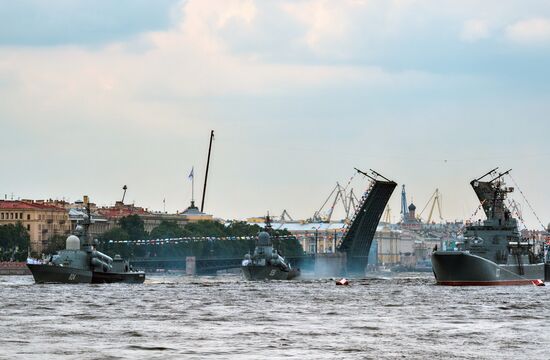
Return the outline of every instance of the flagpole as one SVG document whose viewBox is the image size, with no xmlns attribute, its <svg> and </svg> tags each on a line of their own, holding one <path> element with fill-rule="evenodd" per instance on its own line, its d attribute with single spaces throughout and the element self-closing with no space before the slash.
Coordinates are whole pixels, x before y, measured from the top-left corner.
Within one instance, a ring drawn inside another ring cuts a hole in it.
<svg viewBox="0 0 550 360">
<path fill-rule="evenodd" d="M 194 175 L 193 173 L 192 180 L 192 201 L 194 204 Z"/>
</svg>

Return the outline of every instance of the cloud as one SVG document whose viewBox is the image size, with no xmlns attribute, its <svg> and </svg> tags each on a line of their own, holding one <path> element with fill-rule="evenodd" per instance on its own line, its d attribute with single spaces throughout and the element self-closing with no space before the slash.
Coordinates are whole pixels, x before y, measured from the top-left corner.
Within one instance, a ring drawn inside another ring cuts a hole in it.
<svg viewBox="0 0 550 360">
<path fill-rule="evenodd" d="M 155 27 L 144 22 L 122 34 L 101 22 L 120 20 L 119 15 L 97 20 L 90 29 L 113 29 L 103 34 L 88 35 L 67 19 L 51 18 L 75 31 L 71 34 L 53 31 L 39 22 L 24 35 L 4 34 L 4 42 L 0 43 L 0 127 L 4 141 L 0 141 L 0 152 L 8 153 L 22 144 L 21 156 L 5 158 L 5 168 L 15 169 L 0 180 L 0 187 L 11 190 L 20 178 L 34 179 L 36 172 L 59 188 L 59 195 L 71 187 L 79 194 L 83 187 L 80 174 L 58 177 L 66 172 L 66 166 L 82 158 L 90 159 L 89 172 L 109 175 L 101 178 L 103 185 L 90 183 L 88 188 L 105 193 L 132 178 L 143 190 L 138 196 L 140 203 L 164 198 L 164 181 L 172 182 L 171 198 L 183 199 L 180 170 L 204 158 L 205 135 L 215 128 L 220 151 L 216 153 L 217 184 L 213 188 L 220 215 L 234 216 L 235 212 L 264 212 L 267 202 L 314 208 L 298 199 L 316 202 L 327 181 L 361 163 L 399 175 L 424 173 L 413 167 L 429 163 L 430 153 L 444 151 L 446 158 L 460 158 L 465 148 L 477 151 L 496 147 L 507 134 L 521 150 L 528 136 L 535 153 L 548 126 L 544 116 L 548 111 L 544 90 L 549 76 L 542 70 L 549 54 L 537 47 L 526 57 L 522 48 L 498 42 L 497 31 L 519 18 L 532 18 L 533 9 L 526 10 L 519 1 L 515 6 L 499 6 L 500 2 L 463 1 L 450 4 L 427 0 L 383 1 L 190 0 L 162 10 L 170 24 Z M 277 171 L 267 179 L 257 183 L 258 167 L 272 158 Z M 52 3 L 66 15 L 81 19 L 83 7 L 69 8 L 70 1 Z M 530 118 L 531 126 L 521 126 L 522 136 L 508 130 L 517 118 Z M 483 124 L 499 118 L 498 134 L 488 140 L 482 136 L 493 128 Z M 267 185 L 278 199 L 257 198 Z M 462 42 L 483 40 L 483 47 L 467 46 Z M 418 182 L 432 184 L 433 179 L 420 176 Z M 43 193 L 50 194 L 52 188 L 41 182 Z M 123 3 L 114 12 L 124 14 L 127 3 Z M 47 17 L 51 13 L 34 8 L 37 14 Z M 43 42 L 36 35 L 42 31 L 47 35 Z M 288 186 L 288 173 L 293 173 L 292 186 Z M 300 193 L 303 188 L 312 191 L 307 197 Z M 239 211 L 232 204 L 243 200 Z M 544 129 L 532 131 L 534 122 Z M 482 19 L 490 19 L 490 26 L 484 25 Z M 544 17 L 546 9 L 535 9 Z"/>
<path fill-rule="evenodd" d="M 34 0 L 0 0 L 0 45 L 53 46 L 70 44 L 89 45 L 103 44 L 131 37 L 146 31 L 165 29 L 170 27 L 172 21 L 171 16 L 171 11 L 181 0 L 157 0 L 153 2 L 145 0 L 90 1 L 86 0 L 54 0 L 50 1 Z"/>
<path fill-rule="evenodd" d="M 468 42 L 474 42 L 485 39 L 489 38 L 490 34 L 488 25 L 486 21 L 478 19 L 472 19 L 464 22 L 462 30 L 460 34 L 461 40 Z"/>
<path fill-rule="evenodd" d="M 336 2 L 326 1 L 310 1 L 306 2 L 286 2 L 281 5 L 285 12 L 305 27 L 305 33 L 297 40 L 301 43 L 316 52 L 323 53 L 330 49 L 330 45 L 342 41 L 349 32 L 350 9 L 350 5 L 355 5 L 347 1 Z"/>
<path fill-rule="evenodd" d="M 529 44 L 537 44 L 550 42 L 550 19 L 546 18 L 531 18 L 533 19 L 522 20 L 511 25 L 506 28 L 506 34 L 507 38 L 516 43 Z"/>
</svg>

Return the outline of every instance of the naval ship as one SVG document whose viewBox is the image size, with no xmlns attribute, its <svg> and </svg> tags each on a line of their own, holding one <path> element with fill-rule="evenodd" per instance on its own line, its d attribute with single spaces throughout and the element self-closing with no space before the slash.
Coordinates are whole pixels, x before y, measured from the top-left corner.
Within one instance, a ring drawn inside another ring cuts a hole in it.
<svg viewBox="0 0 550 360">
<path fill-rule="evenodd" d="M 544 251 L 540 251 L 535 255 L 535 242 L 522 238 L 518 226 L 518 222 L 506 204 L 507 195 L 515 190 L 511 187 L 507 187 L 503 178 L 510 170 L 500 174 L 496 173 L 497 168 L 470 183 L 479 200 L 487 219 L 466 226 L 464 232 L 464 240 L 457 251 L 434 251 L 432 258 L 432 265 L 437 284 L 456 286 L 507 285 L 516 285 L 533 284 L 542 280 L 549 280 L 550 268 L 544 258 Z"/>
<path fill-rule="evenodd" d="M 248 280 L 265 280 L 269 279 L 276 280 L 292 280 L 300 275 L 300 269 L 293 269 L 289 263 L 285 260 L 273 246 L 272 238 L 269 232 L 272 231 L 270 216 L 267 214 L 266 219 L 265 231 L 260 232 L 257 237 L 255 249 L 253 254 L 246 254 L 241 266 L 244 277 Z"/>
<path fill-rule="evenodd" d="M 86 208 L 86 213 L 81 224 L 77 225 L 73 235 L 67 236 L 65 249 L 52 256 L 46 261 L 28 259 L 27 263 L 36 283 L 113 283 L 117 282 L 130 283 L 143 283 L 145 279 L 145 273 L 141 271 L 136 271 L 130 266 L 128 261 L 123 259 L 118 254 L 113 258 L 96 250 L 96 243 L 92 242 L 89 232 L 89 228 L 92 223 L 88 198 L 84 196 L 84 201 Z"/>
</svg>

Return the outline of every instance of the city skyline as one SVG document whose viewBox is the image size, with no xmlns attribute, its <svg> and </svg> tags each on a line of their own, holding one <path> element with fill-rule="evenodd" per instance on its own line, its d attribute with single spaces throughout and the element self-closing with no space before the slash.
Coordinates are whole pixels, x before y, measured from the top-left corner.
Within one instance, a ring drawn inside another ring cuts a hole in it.
<svg viewBox="0 0 550 360">
<path fill-rule="evenodd" d="M 196 198 L 200 198 L 210 130 L 216 130 L 205 210 L 221 218 L 240 218 L 271 213 L 276 216 L 286 209 L 296 218 L 308 218 L 319 208 L 337 181 L 344 185 L 357 167 L 364 170 L 372 168 L 406 187 L 420 211 L 437 187 L 443 193 L 445 219 L 469 219 L 479 205 L 468 182 L 493 168 L 513 169 L 512 175 L 545 225 L 550 221 L 550 195 L 547 189 L 550 122 L 545 118 L 550 109 L 547 64 L 550 59 L 550 5 L 542 1 L 479 2 L 391 1 L 188 1 L 74 2 L 0 1 L 0 120 L 3 175 L 0 179 L 0 197 L 79 199 L 85 194 L 98 204 L 110 205 L 122 197 L 122 185 L 129 185 L 127 202 L 160 211 L 165 197 L 167 212 L 183 211 L 191 199 L 190 169 L 195 166 Z M 518 191 L 513 197 L 522 205 L 527 225 L 534 230 L 541 227 Z M 390 203 L 395 221 L 399 217 L 400 191 L 395 192 Z M 358 181 L 355 190 L 364 190 L 367 181 Z"/>
</svg>

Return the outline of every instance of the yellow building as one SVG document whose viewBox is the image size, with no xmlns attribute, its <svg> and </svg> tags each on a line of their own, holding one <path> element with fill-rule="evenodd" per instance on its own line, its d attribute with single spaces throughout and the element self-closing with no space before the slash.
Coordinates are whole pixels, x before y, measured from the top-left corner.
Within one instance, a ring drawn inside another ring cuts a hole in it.
<svg viewBox="0 0 550 360">
<path fill-rule="evenodd" d="M 19 221 L 28 232 L 30 236 L 30 240 L 31 250 L 40 253 L 47 247 L 49 239 L 54 235 L 66 235 L 70 233 L 71 229 L 71 225 L 66 209 L 46 204 L 44 201 L 40 201 L 24 200 L 18 201 L 0 200 L 0 225 L 15 224 Z"/>
</svg>

